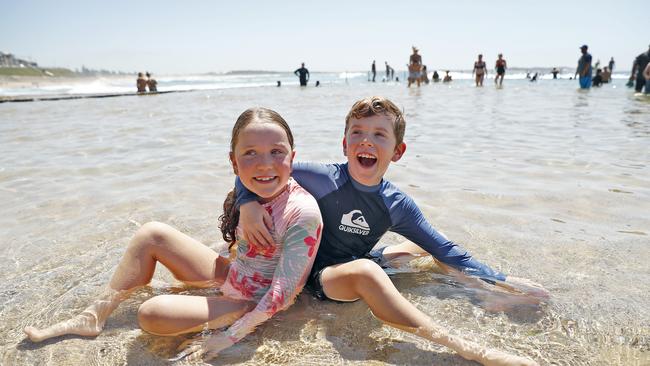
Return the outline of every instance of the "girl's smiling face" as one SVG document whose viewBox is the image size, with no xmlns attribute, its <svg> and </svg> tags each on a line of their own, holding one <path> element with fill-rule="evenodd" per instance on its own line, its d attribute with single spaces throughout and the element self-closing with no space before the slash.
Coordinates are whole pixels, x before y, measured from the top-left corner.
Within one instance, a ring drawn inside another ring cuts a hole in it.
<svg viewBox="0 0 650 366">
<path fill-rule="evenodd" d="M 235 173 L 247 189 L 259 196 L 263 202 L 270 201 L 281 193 L 286 187 L 291 173 L 293 160 L 295 152 L 291 147 L 287 134 L 283 128 L 275 123 L 261 122 L 257 121 L 249 124 L 239 132 L 234 150 L 229 156 Z"/>
</svg>

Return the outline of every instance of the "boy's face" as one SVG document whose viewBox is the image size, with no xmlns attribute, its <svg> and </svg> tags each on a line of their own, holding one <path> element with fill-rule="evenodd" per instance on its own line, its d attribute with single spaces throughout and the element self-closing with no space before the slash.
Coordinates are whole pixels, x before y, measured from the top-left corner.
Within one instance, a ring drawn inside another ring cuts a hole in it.
<svg viewBox="0 0 650 366">
<path fill-rule="evenodd" d="M 343 141 L 344 154 L 348 160 L 349 172 L 354 180 L 364 185 L 371 186 L 380 183 L 391 161 L 397 162 L 405 152 L 406 146 L 403 142 L 397 146 L 393 125 L 394 117 L 390 115 L 376 115 L 359 119 L 350 118 L 348 129 Z"/>
</svg>

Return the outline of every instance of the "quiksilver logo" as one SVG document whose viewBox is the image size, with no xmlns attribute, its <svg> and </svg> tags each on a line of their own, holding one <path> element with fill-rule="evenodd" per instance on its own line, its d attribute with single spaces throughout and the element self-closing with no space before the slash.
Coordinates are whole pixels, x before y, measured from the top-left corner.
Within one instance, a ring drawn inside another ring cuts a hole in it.
<svg viewBox="0 0 650 366">
<path fill-rule="evenodd" d="M 370 231 L 370 228 L 363 215 L 360 210 L 354 210 L 346 214 L 342 214 L 341 223 L 339 226 L 339 230 L 349 233 L 363 235 L 368 235 Z"/>
</svg>

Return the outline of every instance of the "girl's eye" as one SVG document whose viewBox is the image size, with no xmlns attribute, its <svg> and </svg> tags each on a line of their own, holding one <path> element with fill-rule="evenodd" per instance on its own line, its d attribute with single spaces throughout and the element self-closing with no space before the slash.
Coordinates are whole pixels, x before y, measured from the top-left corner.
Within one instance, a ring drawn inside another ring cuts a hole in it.
<svg viewBox="0 0 650 366">
<path fill-rule="evenodd" d="M 380 132 L 378 132 L 374 134 L 376 135 L 374 136 L 381 137 L 385 137 L 385 134 Z"/>
<path fill-rule="evenodd" d="M 353 135 L 357 135 L 361 133 L 361 131 L 355 130 L 354 130 L 350 133 Z"/>
</svg>

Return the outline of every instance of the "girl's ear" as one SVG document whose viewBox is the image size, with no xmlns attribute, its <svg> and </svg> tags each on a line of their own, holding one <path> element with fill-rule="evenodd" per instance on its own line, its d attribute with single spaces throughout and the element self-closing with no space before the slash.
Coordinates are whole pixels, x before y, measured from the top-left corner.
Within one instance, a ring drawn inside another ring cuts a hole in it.
<svg viewBox="0 0 650 366">
<path fill-rule="evenodd" d="M 229 154 L 229 159 L 233 168 L 233 171 L 235 175 L 238 175 L 237 163 L 235 157 L 234 159 L 234 154 L 235 153 L 231 152 Z"/>
<path fill-rule="evenodd" d="M 296 151 L 294 150 L 292 150 L 291 154 L 290 163 L 291 173 L 293 170 L 293 162 L 295 157 Z"/>
</svg>

